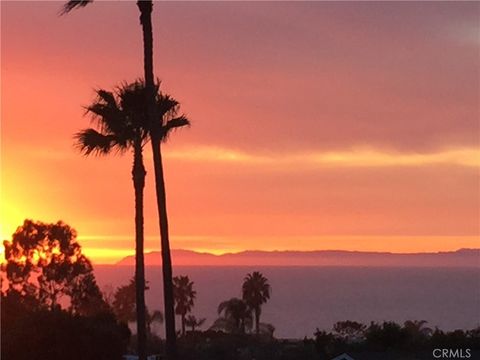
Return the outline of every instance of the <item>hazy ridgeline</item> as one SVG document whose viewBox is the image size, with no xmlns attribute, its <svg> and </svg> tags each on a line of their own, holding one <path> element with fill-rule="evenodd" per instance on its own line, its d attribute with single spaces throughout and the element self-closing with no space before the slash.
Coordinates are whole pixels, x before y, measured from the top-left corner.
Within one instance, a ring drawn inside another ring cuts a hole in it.
<svg viewBox="0 0 480 360">
<path fill-rule="evenodd" d="M 418 319 L 427 320 L 430 327 L 437 326 L 443 330 L 470 329 L 479 326 L 478 306 L 480 302 L 478 268 L 379 268 L 357 267 L 195 267 L 181 266 L 174 268 L 174 275 L 187 275 L 194 281 L 197 295 L 193 312 L 196 316 L 208 318 L 202 330 L 207 329 L 218 316 L 217 307 L 220 302 L 232 297 L 241 297 L 241 286 L 243 279 L 247 273 L 257 270 L 261 271 L 268 279 L 272 287 L 271 299 L 262 307 L 262 321 L 273 324 L 276 329 L 274 335 L 279 338 L 296 338 L 311 337 L 317 328 L 330 331 L 335 322 L 345 320 L 353 320 L 367 324 L 371 321 L 394 321 L 400 323 L 410 319 Z M 114 287 L 127 283 L 133 274 L 133 267 L 127 266 L 96 265 L 94 271 L 101 289 L 110 284 Z M 161 267 L 147 267 L 146 272 L 150 288 L 146 293 L 147 304 L 150 309 L 162 309 Z M 163 336 L 163 327 L 155 329 Z"/>
</svg>

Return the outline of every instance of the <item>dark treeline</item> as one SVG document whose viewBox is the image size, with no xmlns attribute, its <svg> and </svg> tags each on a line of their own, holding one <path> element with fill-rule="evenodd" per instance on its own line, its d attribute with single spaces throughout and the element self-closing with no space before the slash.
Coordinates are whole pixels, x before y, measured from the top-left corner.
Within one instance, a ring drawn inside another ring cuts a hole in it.
<svg viewBox="0 0 480 360">
<path fill-rule="evenodd" d="M 316 330 L 313 339 L 306 339 L 305 343 L 315 347 L 316 352 L 323 358 L 329 359 L 334 355 L 345 353 L 382 353 L 389 359 L 404 358 L 409 354 L 411 359 L 422 358 L 431 359 L 433 349 L 443 348 L 480 350 L 480 327 L 468 331 L 460 330 L 446 332 L 437 328 L 433 329 L 429 328 L 426 321 L 414 321 L 408 320 L 402 325 L 390 321 L 381 323 L 371 322 L 369 326 L 353 321 L 342 321 L 335 324 L 331 332 Z"/>
<path fill-rule="evenodd" d="M 301 340 L 287 340 L 264 336 L 257 336 L 253 334 L 227 333 L 210 329 L 204 332 L 189 332 L 186 337 L 181 338 L 179 342 L 182 359 L 187 360 L 221 360 L 225 359 L 238 360 L 254 359 L 259 360 L 329 360 L 343 353 L 349 354 L 355 359 L 417 360 L 424 359 L 432 359 L 432 353 L 434 349 L 463 349 L 464 353 L 467 348 L 473 360 L 480 354 L 480 328 L 466 331 L 462 330 L 457 330 L 446 332 L 439 329 L 429 329 L 425 321 L 407 321 L 402 325 L 393 322 L 373 323 L 367 326 L 354 321 L 348 321 L 336 322 L 331 331 L 323 331 L 317 330 L 312 337 Z"/>
</svg>

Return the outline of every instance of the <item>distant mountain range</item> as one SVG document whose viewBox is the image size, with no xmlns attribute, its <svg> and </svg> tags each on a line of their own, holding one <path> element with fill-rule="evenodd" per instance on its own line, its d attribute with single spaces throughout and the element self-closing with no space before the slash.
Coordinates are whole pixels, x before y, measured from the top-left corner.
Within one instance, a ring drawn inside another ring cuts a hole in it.
<svg viewBox="0 0 480 360">
<path fill-rule="evenodd" d="M 456 251 L 446 252 L 414 253 L 365 252 L 355 251 L 328 250 L 314 251 L 245 251 L 237 253 L 228 253 L 221 255 L 185 250 L 172 250 L 172 260 L 174 265 L 179 266 L 396 266 L 419 267 L 480 267 L 480 249 L 460 249 Z M 161 266 L 161 257 L 160 252 L 145 253 L 145 265 L 150 266 Z M 127 256 L 116 264 L 134 266 L 134 256 Z"/>
</svg>

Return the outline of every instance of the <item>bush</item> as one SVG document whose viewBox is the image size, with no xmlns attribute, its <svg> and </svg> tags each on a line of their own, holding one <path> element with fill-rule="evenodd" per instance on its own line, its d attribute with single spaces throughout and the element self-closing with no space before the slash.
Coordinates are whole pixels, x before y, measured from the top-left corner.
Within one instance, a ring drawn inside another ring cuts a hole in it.
<svg viewBox="0 0 480 360">
<path fill-rule="evenodd" d="M 10 306 L 6 300 L 2 304 L 1 345 L 1 358 L 9 360 L 88 360 L 92 359 L 105 360 L 121 359 L 127 348 L 130 335 L 128 327 L 119 323 L 111 313 L 100 314 L 90 317 L 75 315 L 60 309 L 50 311 L 45 309 L 28 311 Z"/>
</svg>

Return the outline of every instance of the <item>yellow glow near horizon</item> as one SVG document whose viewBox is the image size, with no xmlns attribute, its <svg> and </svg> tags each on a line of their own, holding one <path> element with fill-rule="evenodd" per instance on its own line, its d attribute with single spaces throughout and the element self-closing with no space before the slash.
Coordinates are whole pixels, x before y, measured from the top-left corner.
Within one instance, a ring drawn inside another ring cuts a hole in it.
<svg viewBox="0 0 480 360">
<path fill-rule="evenodd" d="M 314 251 L 329 250 L 375 252 L 408 253 L 453 251 L 463 248 L 479 248 L 480 244 L 478 236 L 381 236 L 377 235 L 371 236 L 343 236 L 333 235 L 331 236 L 294 236 L 279 240 L 276 245 L 261 246 L 244 248 L 232 247 L 215 248 L 209 247 L 207 240 L 204 247 L 185 247 L 176 245 L 172 250 L 178 249 L 189 250 L 201 253 L 209 253 L 215 255 L 221 255 L 229 253 L 237 253 L 248 250 L 271 251 Z M 114 264 L 125 257 L 134 255 L 134 249 L 123 248 L 115 249 L 88 247 L 84 247 L 82 252 L 96 264 Z M 256 243 L 261 244 L 266 242 L 270 243 L 271 238 L 257 238 Z M 153 251 L 160 251 L 160 249 L 146 249 L 145 253 Z M 231 243 L 236 243 L 239 239 L 228 239 Z M 294 248 L 291 244 L 295 244 Z"/>
</svg>

